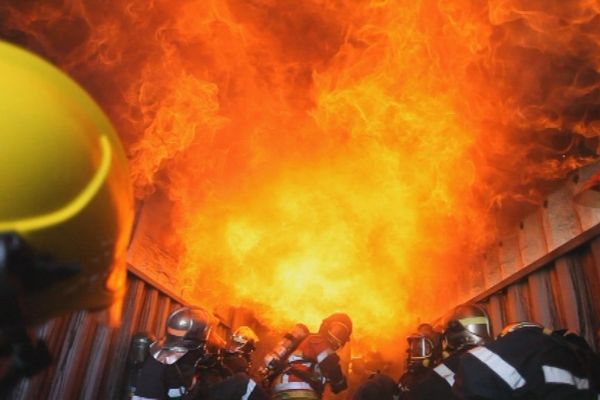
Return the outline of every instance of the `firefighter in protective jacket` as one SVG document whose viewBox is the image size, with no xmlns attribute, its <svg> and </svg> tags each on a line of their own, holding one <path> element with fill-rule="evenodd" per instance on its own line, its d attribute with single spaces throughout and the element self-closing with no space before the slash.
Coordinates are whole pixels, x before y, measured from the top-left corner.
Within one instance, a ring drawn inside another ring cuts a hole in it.
<svg viewBox="0 0 600 400">
<path fill-rule="evenodd" d="M 320 400 L 325 388 L 328 384 L 333 393 L 339 393 L 347 388 L 347 382 L 340 365 L 340 358 L 335 352 L 343 347 L 345 343 L 349 341 L 352 330 L 352 323 L 348 315 L 341 313 L 335 313 L 322 321 L 318 333 L 309 334 L 303 339 L 294 352 L 290 355 L 281 372 L 272 382 L 271 388 L 274 400 L 300 399 L 311 400 Z"/>
<path fill-rule="evenodd" d="M 150 345 L 150 356 L 146 360 L 141 370 L 135 393 L 134 400 L 158 399 L 175 399 L 182 398 L 194 390 L 198 392 L 208 392 L 208 381 L 210 369 L 215 365 L 220 341 L 214 331 L 216 323 L 215 318 L 204 309 L 183 307 L 176 310 L 167 318 L 166 336 Z"/>
<path fill-rule="evenodd" d="M 553 331 L 533 322 L 521 322 L 508 325 L 494 343 L 471 349 L 461 358 L 454 390 L 465 399 L 533 399 L 562 400 L 568 399 L 597 400 L 600 396 L 600 359 L 589 347 L 583 338 L 563 330 Z"/>
</svg>

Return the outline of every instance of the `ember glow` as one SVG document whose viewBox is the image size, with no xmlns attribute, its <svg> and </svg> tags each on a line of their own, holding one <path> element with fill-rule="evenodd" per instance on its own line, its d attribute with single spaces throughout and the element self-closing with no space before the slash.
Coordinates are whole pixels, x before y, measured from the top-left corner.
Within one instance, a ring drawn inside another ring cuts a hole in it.
<svg viewBox="0 0 600 400">
<path fill-rule="evenodd" d="M 164 198 L 155 218 L 170 220 L 159 241 L 178 262 L 173 273 L 191 301 L 207 306 L 225 304 L 251 306 L 266 323 L 281 327 L 300 320 L 314 328 L 327 313 L 340 310 L 352 315 L 358 336 L 390 337 L 421 319 L 437 315 L 453 303 L 464 266 L 473 262 L 472 256 L 495 234 L 495 210 L 508 204 L 541 201 L 543 186 L 596 157 L 600 95 L 600 7 L 596 0 L 386 1 L 171 0 L 106 2 L 51 1 L 29 2 L 10 0 L 0 5 L 1 36 L 44 55 L 69 72 L 93 93 L 110 115 L 126 143 L 139 199 L 149 205 L 158 195 Z"/>
</svg>

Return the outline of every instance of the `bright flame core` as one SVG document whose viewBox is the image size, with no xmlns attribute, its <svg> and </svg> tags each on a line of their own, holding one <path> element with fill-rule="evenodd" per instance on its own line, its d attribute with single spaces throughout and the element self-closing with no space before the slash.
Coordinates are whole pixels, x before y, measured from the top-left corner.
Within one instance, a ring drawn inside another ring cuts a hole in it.
<svg viewBox="0 0 600 400">
<path fill-rule="evenodd" d="M 323 1 L 228 0 L 96 2 L 92 5 L 72 0 L 36 4 L 9 1 L 0 7 L 1 35 L 47 55 L 81 81 L 106 107 L 127 145 L 139 199 L 150 200 L 159 193 L 170 199 L 156 218 L 170 218 L 173 229 L 160 234 L 165 247 L 179 260 L 176 274 L 192 300 L 209 307 L 224 303 L 253 307 L 261 318 L 277 327 L 301 320 L 314 328 L 329 312 L 345 311 L 353 318 L 358 336 L 392 337 L 398 330 L 438 314 L 455 302 L 456 286 L 477 250 L 495 234 L 494 209 L 515 201 L 538 202 L 542 195 L 538 183 L 551 181 L 596 156 L 600 94 L 600 7 L 596 0 L 392 1 Z"/>
</svg>

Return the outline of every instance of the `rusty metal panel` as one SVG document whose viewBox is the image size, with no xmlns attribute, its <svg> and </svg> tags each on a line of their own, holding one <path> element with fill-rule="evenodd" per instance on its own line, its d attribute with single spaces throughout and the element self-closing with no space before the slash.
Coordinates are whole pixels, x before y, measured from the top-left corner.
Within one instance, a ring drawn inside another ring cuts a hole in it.
<svg viewBox="0 0 600 400">
<path fill-rule="evenodd" d="M 533 320 L 547 327 L 557 327 L 559 323 L 558 313 L 554 298 L 550 274 L 550 270 L 544 269 L 535 272 L 530 275 L 528 279 L 529 291 L 529 305 L 531 309 L 530 315 Z"/>
<path fill-rule="evenodd" d="M 542 208 L 542 217 L 546 241 L 549 251 L 554 249 L 567 242 L 573 238 L 579 235 L 582 231 L 580 222 L 573 205 L 571 192 L 566 186 L 549 195 Z"/>
<path fill-rule="evenodd" d="M 506 317 L 507 323 L 522 321 L 530 319 L 530 315 L 527 284 L 523 282 L 519 282 L 507 288 L 506 293 Z"/>
<path fill-rule="evenodd" d="M 85 370 L 82 366 L 85 366 L 89 355 L 92 336 L 94 332 L 94 322 L 86 311 L 75 312 L 71 318 L 65 336 L 65 343 L 60 354 L 56 360 L 57 364 L 48 398 L 55 399 L 75 398 Z"/>
<path fill-rule="evenodd" d="M 499 243 L 499 265 L 501 272 L 503 278 L 509 277 L 523 266 L 520 252 L 518 235 L 514 232 L 509 235 L 504 237 Z"/>
<path fill-rule="evenodd" d="M 567 182 L 567 186 L 572 194 L 574 194 L 581 190 L 584 184 L 596 173 L 597 173 L 600 167 L 600 163 L 597 162 L 579 169 Z M 587 207 L 579 204 L 574 204 L 574 208 L 580 222 L 581 226 L 584 231 L 600 223 L 600 208 Z"/>
<path fill-rule="evenodd" d="M 94 399 L 98 398 L 103 376 L 102 371 L 104 371 L 107 366 L 106 362 L 108 357 L 108 353 L 110 346 L 111 337 L 114 329 L 103 325 L 98 325 L 95 334 L 91 347 L 92 351 L 87 362 L 86 374 L 82 383 L 80 397 L 82 399 Z"/>
<path fill-rule="evenodd" d="M 523 264 L 527 265 L 544 256 L 549 251 L 546 243 L 541 215 L 538 209 L 536 210 L 521 221 L 519 228 L 518 234 L 520 251 Z"/>
<path fill-rule="evenodd" d="M 589 248 L 591 251 L 583 253 L 580 257 L 584 266 L 584 272 L 586 277 L 586 281 L 590 289 L 591 302 L 595 309 L 594 314 L 600 319 L 600 238 L 591 241 Z"/>
<path fill-rule="evenodd" d="M 495 338 L 498 335 L 506 323 L 505 311 L 504 310 L 503 299 L 501 295 L 494 295 L 490 297 L 488 302 L 487 309 L 489 315 L 492 328 L 492 333 Z"/>
<path fill-rule="evenodd" d="M 154 326 L 151 331 L 158 338 L 163 335 L 166 329 L 166 321 L 168 316 L 171 309 L 171 300 L 168 296 L 161 294 L 158 303 L 155 322 Z"/>
<path fill-rule="evenodd" d="M 498 246 L 494 246 L 489 248 L 484 255 L 483 266 L 483 270 L 485 285 L 486 288 L 490 288 L 502 280 L 500 268 L 498 268 L 499 263 Z"/>
<path fill-rule="evenodd" d="M 157 315 L 158 297 L 159 293 L 155 288 L 148 287 L 148 288 L 144 297 L 143 305 L 138 326 L 137 327 L 136 332 L 150 332 L 153 328 L 155 319 Z"/>
<path fill-rule="evenodd" d="M 593 278 L 595 274 L 595 280 L 596 282 L 600 281 L 600 238 L 596 238 L 590 242 L 590 252 L 592 259 L 589 271 L 590 271 L 590 277 Z"/>
<path fill-rule="evenodd" d="M 585 260 L 585 252 L 589 252 L 589 246 L 581 252 L 557 260 L 556 265 L 557 274 L 560 274 L 561 278 L 559 282 L 561 290 L 560 295 L 564 309 L 565 319 L 567 322 L 565 327 L 583 336 L 589 343 L 593 343 L 595 330 L 597 327 L 597 320 L 596 307 L 594 305 L 594 298 L 593 289 L 595 282 L 587 277 L 584 264 Z"/>
<path fill-rule="evenodd" d="M 469 295 L 466 297 L 471 297 L 484 290 L 485 288 L 484 268 L 482 264 L 475 264 L 470 267 L 468 271 L 469 276 L 470 288 Z"/>
</svg>

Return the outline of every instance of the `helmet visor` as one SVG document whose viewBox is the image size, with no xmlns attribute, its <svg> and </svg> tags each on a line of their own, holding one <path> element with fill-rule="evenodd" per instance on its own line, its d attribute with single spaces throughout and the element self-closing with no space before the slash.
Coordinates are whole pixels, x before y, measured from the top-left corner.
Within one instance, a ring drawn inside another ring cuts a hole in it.
<svg viewBox="0 0 600 400">
<path fill-rule="evenodd" d="M 408 342 L 408 348 L 409 358 L 413 360 L 420 360 L 428 358 L 432 356 L 433 349 L 433 345 L 432 341 L 428 338 L 424 336 L 420 335 L 412 335 L 407 338 Z"/>
</svg>

